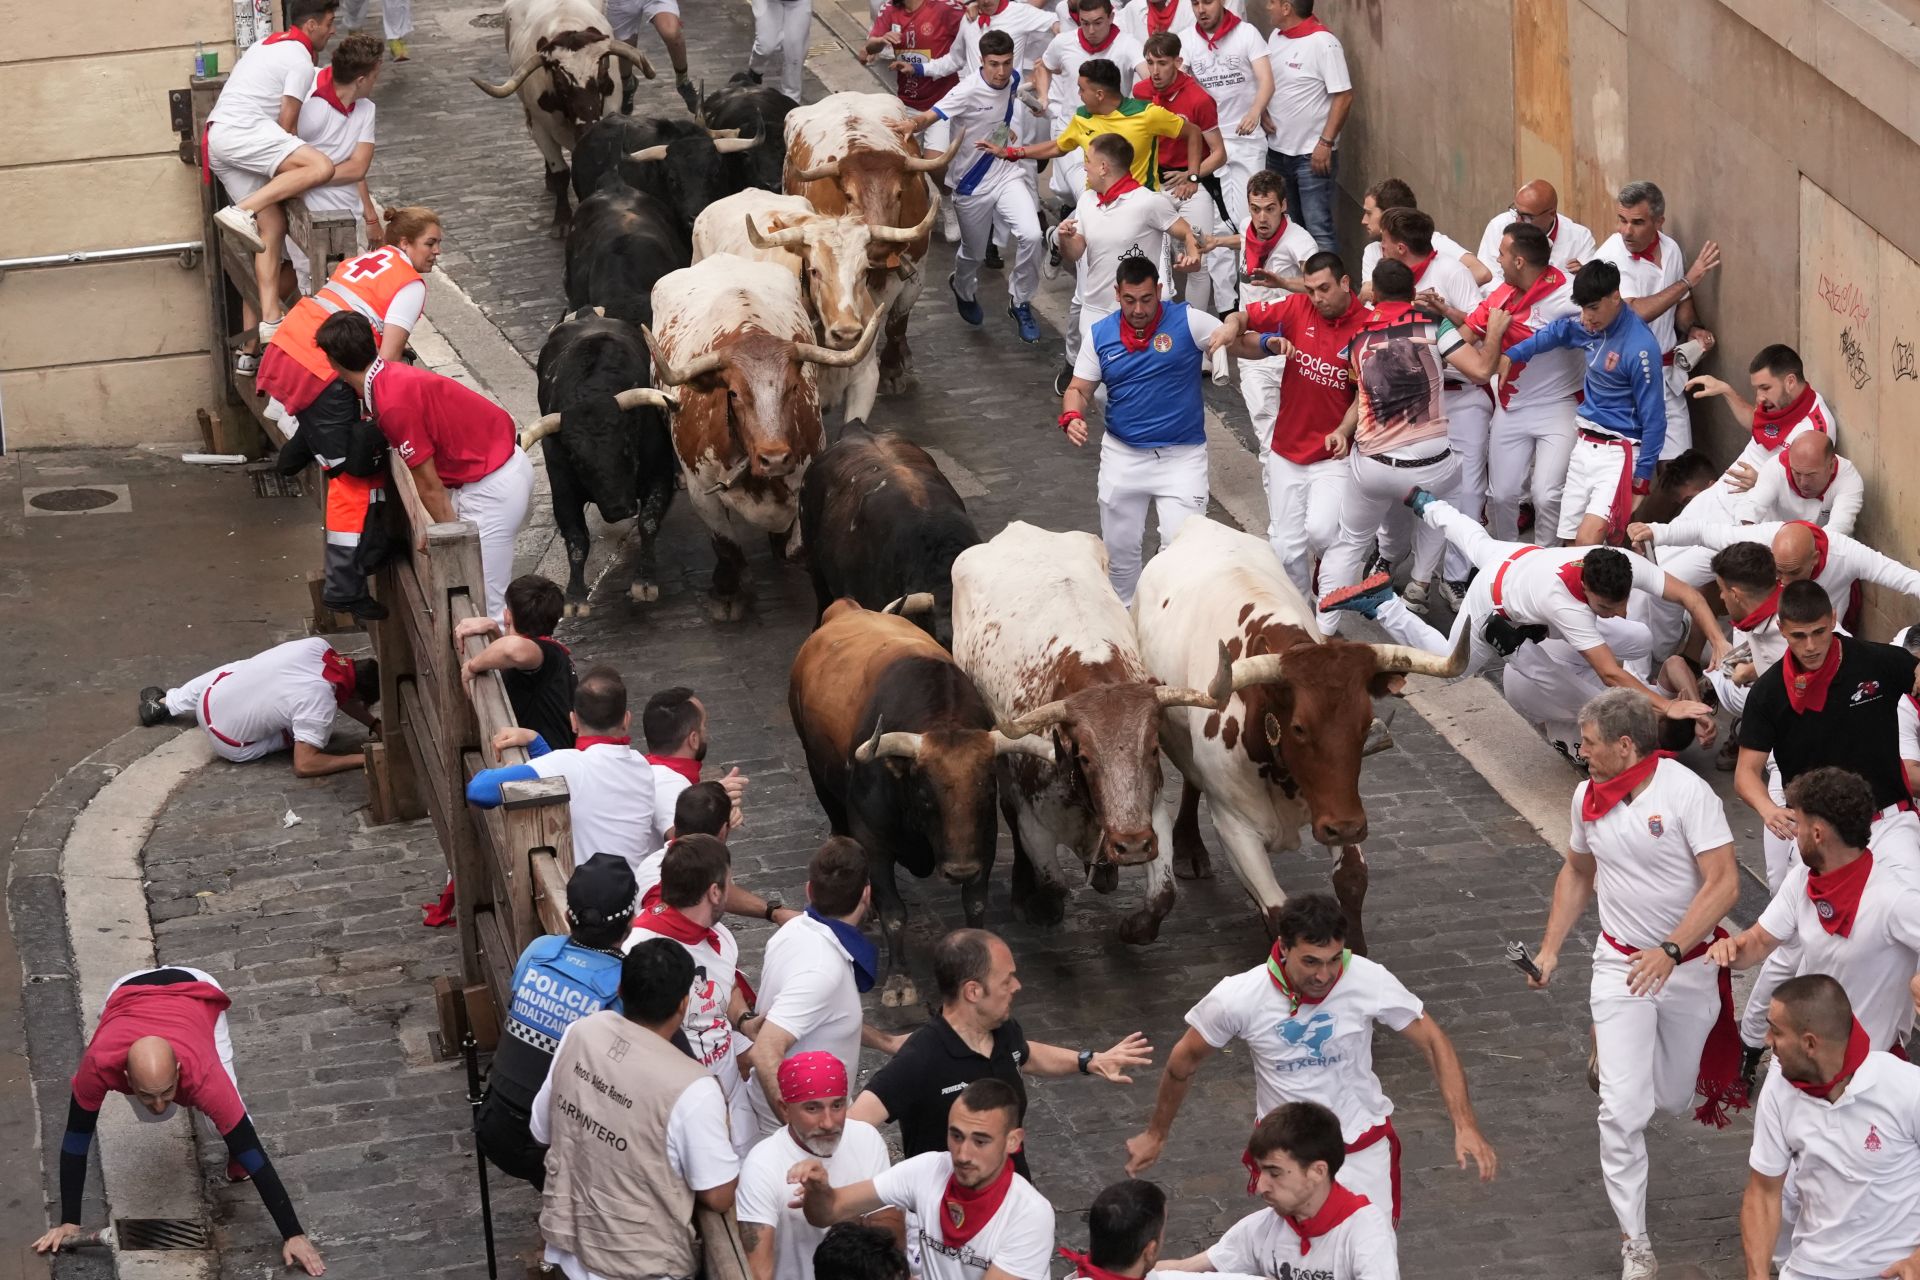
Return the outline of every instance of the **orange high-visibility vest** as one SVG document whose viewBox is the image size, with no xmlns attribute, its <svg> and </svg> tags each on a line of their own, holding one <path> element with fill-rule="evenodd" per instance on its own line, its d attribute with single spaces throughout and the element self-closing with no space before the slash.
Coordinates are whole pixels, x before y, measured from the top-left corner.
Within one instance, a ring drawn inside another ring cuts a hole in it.
<svg viewBox="0 0 1920 1280">
<path fill-rule="evenodd" d="M 377 337 L 384 333 L 386 313 L 399 291 L 422 278 L 399 249 L 388 245 L 342 263 L 315 295 L 300 300 L 288 313 L 271 340 L 271 345 L 279 347 L 315 376 L 330 382 L 336 375 L 314 340 L 319 326 L 332 314 L 351 309 L 369 318 Z"/>
</svg>

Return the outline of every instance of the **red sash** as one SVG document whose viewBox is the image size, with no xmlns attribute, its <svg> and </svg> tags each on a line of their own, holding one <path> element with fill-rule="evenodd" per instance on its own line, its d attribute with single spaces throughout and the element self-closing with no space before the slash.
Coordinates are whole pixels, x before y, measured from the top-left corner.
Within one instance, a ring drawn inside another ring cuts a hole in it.
<svg viewBox="0 0 1920 1280">
<path fill-rule="evenodd" d="M 1504 619 L 1508 616 L 1503 608 L 1503 582 L 1509 567 L 1526 555 L 1541 549 L 1538 545 L 1529 545 L 1521 548 L 1502 561 L 1496 570 L 1490 593 L 1492 604 Z"/>
<path fill-rule="evenodd" d="M 1730 968 L 1720 966 L 1718 976 L 1719 1007 L 1715 1022 L 1703 1047 L 1695 1090 L 1704 1099 L 1694 1114 L 1700 1124 L 1725 1129 L 1730 1123 L 1730 1112 L 1748 1108 L 1751 1104 L 1740 1074 L 1742 1044 L 1734 1014 Z M 1716 926 L 1711 937 L 1683 955 L 1680 963 L 1688 963 L 1704 955 L 1713 942 L 1729 936 L 1725 929 Z M 1602 938 L 1620 954 L 1631 956 L 1636 951 L 1603 931 Z"/>
</svg>

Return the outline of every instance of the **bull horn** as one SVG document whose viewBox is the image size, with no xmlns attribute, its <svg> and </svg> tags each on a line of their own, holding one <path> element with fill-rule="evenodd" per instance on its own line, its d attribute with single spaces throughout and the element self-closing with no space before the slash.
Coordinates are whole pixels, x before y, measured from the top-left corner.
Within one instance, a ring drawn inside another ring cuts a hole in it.
<svg viewBox="0 0 1920 1280">
<path fill-rule="evenodd" d="M 1039 707 L 1019 718 L 996 726 L 996 731 L 1010 739 L 1028 737 L 1069 719 L 1066 700 L 1056 700 Z"/>
<path fill-rule="evenodd" d="M 542 62 L 542 54 L 535 52 L 527 57 L 514 71 L 508 80 L 497 85 L 487 83 L 476 76 L 469 76 L 472 83 L 493 98 L 500 99 L 513 95 L 524 81 Z"/>
<path fill-rule="evenodd" d="M 717 370 L 724 365 L 724 356 L 716 352 L 708 352 L 698 357 L 683 368 L 677 368 L 668 362 L 662 354 L 655 338 L 647 326 L 642 325 L 643 339 L 654 361 L 659 376 L 657 381 L 666 386 L 677 386 Z"/>
<path fill-rule="evenodd" d="M 628 154 L 628 160 L 638 163 L 658 162 L 666 158 L 668 151 L 668 147 L 663 144 L 644 148 Z"/>
<path fill-rule="evenodd" d="M 616 394 L 615 401 L 621 410 L 630 410 L 643 406 L 665 409 L 679 410 L 679 398 L 669 392 L 645 386 L 627 389 Z"/>
<path fill-rule="evenodd" d="M 804 227 L 789 227 L 763 234 L 757 226 L 752 214 L 745 214 L 745 220 L 749 242 L 756 248 L 764 250 L 792 248 L 805 242 L 805 231 Z"/>
<path fill-rule="evenodd" d="M 956 136 L 946 152 L 934 157 L 906 157 L 905 168 L 907 172 L 924 173 L 943 171 L 948 167 L 959 151 L 963 139 Z"/>
<path fill-rule="evenodd" d="M 926 592 L 916 592 L 901 597 L 891 602 L 883 608 L 881 612 L 894 615 L 929 614 L 935 610 L 936 604 L 934 594 Z"/>
<path fill-rule="evenodd" d="M 1048 738 L 1035 735 L 1028 735 L 1021 737 L 1011 737 L 996 728 L 992 733 L 995 755 L 1026 754 L 1053 763 L 1056 758 L 1052 741 Z"/>
<path fill-rule="evenodd" d="M 562 423 L 562 413 L 548 413 L 520 430 L 518 437 L 519 448 L 529 450 L 540 440 L 559 431 Z"/>
<path fill-rule="evenodd" d="M 840 174 L 842 161 L 837 159 L 815 167 L 799 171 L 795 177 L 796 183 L 806 183 L 828 178 L 837 178 Z"/>
<path fill-rule="evenodd" d="M 717 132 L 714 136 L 714 149 L 720 154 L 733 154 L 756 148 L 761 144 L 762 138 L 758 136 L 747 138 L 737 136 L 737 131 L 732 131 L 735 136 L 723 136 Z"/>
<path fill-rule="evenodd" d="M 867 324 L 859 341 L 850 350 L 838 351 L 808 343 L 795 342 L 795 360 L 805 363 L 814 363 L 829 367 L 847 368 L 860 363 L 872 349 L 885 313 L 877 310 Z"/>
<path fill-rule="evenodd" d="M 711 131 L 705 107 L 706 95 L 704 76 L 698 84 L 696 102 L 692 110 L 696 121 L 702 128 Z"/>
<path fill-rule="evenodd" d="M 1374 643 L 1368 645 L 1374 652 L 1378 669 L 1382 672 L 1426 675 L 1450 679 L 1460 676 L 1466 669 L 1472 628 L 1461 627 L 1460 636 L 1451 653 L 1443 657 L 1421 649 L 1396 644 Z"/>
<path fill-rule="evenodd" d="M 1192 706 L 1218 710 L 1224 708 L 1236 688 L 1234 680 L 1235 664 L 1225 641 L 1219 643 L 1216 672 L 1205 689 L 1165 686 L 1158 687 L 1155 692 L 1158 705 L 1163 709 L 1178 706 Z"/>
<path fill-rule="evenodd" d="M 854 757 L 856 762 L 867 763 L 876 759 L 887 758 L 916 759 L 920 748 L 921 734 L 901 731 L 889 733 L 882 732 L 882 722 L 877 718 L 872 737 L 855 750 Z"/>
<path fill-rule="evenodd" d="M 1275 683 L 1283 679 L 1285 655 L 1268 653 L 1242 658 L 1232 664 L 1231 673 L 1231 689 L 1236 693 L 1255 685 Z"/>
<path fill-rule="evenodd" d="M 711 139 L 715 140 L 728 139 L 736 139 L 740 137 L 742 132 L 739 128 L 713 129 L 705 125 L 703 120 L 702 124 Z"/>
<path fill-rule="evenodd" d="M 652 65 L 642 53 L 631 45 L 617 39 L 613 39 L 609 42 L 611 54 L 638 68 L 644 77 L 650 80 L 656 78 L 656 73 Z"/>
<path fill-rule="evenodd" d="M 1386 722 L 1376 717 L 1371 721 L 1361 752 L 1363 757 L 1393 749 L 1395 744 Z"/>
<path fill-rule="evenodd" d="M 928 190 L 929 200 L 928 210 L 919 223 L 910 228 L 886 226 L 877 226 L 870 229 L 870 240 L 882 243 L 906 244 L 920 239 L 929 234 L 940 210 L 940 199 L 937 188 L 929 175 L 925 179 Z"/>
</svg>

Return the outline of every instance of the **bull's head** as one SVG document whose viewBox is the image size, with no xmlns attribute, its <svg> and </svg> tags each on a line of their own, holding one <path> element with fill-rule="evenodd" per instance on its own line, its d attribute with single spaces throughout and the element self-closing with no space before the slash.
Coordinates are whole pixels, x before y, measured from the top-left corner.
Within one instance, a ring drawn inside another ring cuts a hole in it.
<svg viewBox="0 0 1920 1280">
<path fill-rule="evenodd" d="M 901 152 L 857 148 L 846 155 L 796 173 L 797 187 L 827 178 L 836 181 L 843 193 L 847 207 L 870 225 L 891 227 L 900 224 L 903 204 L 915 175 L 928 175 L 945 170 L 958 152 L 961 141 L 957 136 L 947 152 L 933 157 L 914 156 Z M 870 246 L 869 266 L 898 270 L 902 264 L 902 245 L 877 241 Z M 937 191 L 930 176 L 924 178 L 929 205 L 938 207 Z"/>
<path fill-rule="evenodd" d="M 636 479 L 639 449 L 633 410 L 643 408 L 669 409 L 678 406 L 675 397 L 650 387 L 635 387 L 610 396 L 587 396 L 522 428 L 518 436 L 521 447 L 529 450 L 541 440 L 554 436 L 605 522 L 612 523 L 631 518 L 637 511 Z"/>
<path fill-rule="evenodd" d="M 887 732 L 877 720 L 872 736 L 853 753 L 856 766 L 879 765 L 903 788 L 905 826 L 924 833 L 940 852 L 939 873 L 954 885 L 973 882 L 990 863 L 999 828 L 994 762 L 1000 756 L 1022 754 L 1052 762 L 1054 745 L 1044 736 L 1011 736 L 998 730 L 949 729 L 926 732 Z"/>
<path fill-rule="evenodd" d="M 533 52 L 526 56 L 506 81 L 495 85 L 471 76 L 472 83 L 494 98 L 505 98 L 518 92 L 525 81 L 537 72 L 545 72 L 546 83 L 538 93 L 532 107 L 561 117 L 578 129 L 596 122 L 605 112 L 618 87 L 617 61 L 635 65 L 648 80 L 656 76 L 650 62 L 635 48 L 594 27 L 540 36 Z"/>
<path fill-rule="evenodd" d="M 787 477 L 809 460 L 820 436 L 817 390 L 808 365 L 847 368 L 863 360 L 874 344 L 882 317 L 875 313 L 853 349 L 838 351 L 750 329 L 720 349 L 700 355 L 682 367 L 668 363 L 652 334 L 643 328 L 643 335 L 656 364 L 659 382 L 664 386 L 724 394 L 736 458 L 728 483 L 744 471 L 761 480 Z"/>
<path fill-rule="evenodd" d="M 707 130 L 703 126 L 701 130 L 629 153 L 628 159 L 636 164 L 659 163 L 665 167 L 665 188 L 677 213 L 686 227 L 691 227 L 701 211 L 715 200 L 728 193 L 719 156 L 754 150 L 762 144 L 762 136 L 743 137 L 738 129 Z M 647 184 L 649 189 L 660 190 L 658 186 Z"/>
<path fill-rule="evenodd" d="M 870 283 L 869 256 L 878 246 L 881 252 L 914 242 L 928 234 L 938 214 L 938 195 L 930 195 L 928 211 L 919 224 L 909 227 L 871 225 L 854 213 L 835 217 L 815 214 L 794 220 L 776 214 L 776 223 L 763 233 L 751 213 L 745 217 L 748 240 L 758 249 L 784 248 L 801 258 L 803 286 L 824 340 L 834 348 L 845 349 L 856 342 L 879 304 Z"/>
<path fill-rule="evenodd" d="M 1291 798 L 1297 796 L 1307 810 L 1314 837 L 1327 846 L 1355 845 L 1365 840 L 1369 824 L 1358 786 L 1361 757 L 1387 744 L 1384 725 L 1393 712 L 1376 708 L 1376 700 L 1402 696 L 1408 673 L 1453 678 L 1465 670 L 1468 637 L 1465 628 L 1454 652 L 1446 658 L 1401 645 L 1351 643 L 1334 638 L 1318 644 L 1295 627 L 1271 626 L 1254 630 L 1247 644 L 1248 654 L 1232 664 L 1231 686 L 1242 702 L 1244 716 L 1233 728 L 1248 756 Z"/>
</svg>

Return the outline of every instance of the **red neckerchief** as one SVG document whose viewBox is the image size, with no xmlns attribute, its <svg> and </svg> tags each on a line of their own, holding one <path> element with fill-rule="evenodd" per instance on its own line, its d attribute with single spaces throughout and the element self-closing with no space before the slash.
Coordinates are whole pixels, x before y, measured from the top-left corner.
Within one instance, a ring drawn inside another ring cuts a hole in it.
<svg viewBox="0 0 1920 1280">
<path fill-rule="evenodd" d="M 1657 266 L 1661 264 L 1661 242 L 1657 233 L 1648 250 L 1642 252 L 1629 249 L 1630 259 L 1648 261 Z"/>
<path fill-rule="evenodd" d="M 1825 530 L 1818 525 L 1807 521 L 1793 521 L 1788 523 L 1800 525 L 1808 530 L 1816 546 L 1816 560 L 1809 575 L 1810 579 L 1817 580 L 1827 567 L 1830 548 L 1830 540 Z"/>
<path fill-rule="evenodd" d="M 337 704 L 343 704 L 355 697 L 356 685 L 353 662 L 329 647 L 322 656 L 322 675 L 332 688 Z"/>
<path fill-rule="evenodd" d="M 1798 396 L 1785 407 L 1777 410 L 1769 409 L 1762 403 L 1756 402 L 1751 423 L 1751 435 L 1754 442 L 1770 452 L 1779 448 L 1793 428 L 1814 411 L 1816 395 L 1811 385 L 1806 385 Z"/>
<path fill-rule="evenodd" d="M 1555 573 L 1562 583 L 1581 604 L 1589 604 L 1587 591 L 1584 586 L 1583 577 L 1584 560 L 1565 562 Z"/>
<path fill-rule="evenodd" d="M 1322 1003 L 1327 996 L 1311 997 L 1294 989 L 1286 975 L 1284 967 L 1285 951 L 1277 939 L 1272 948 L 1266 967 L 1267 974 L 1274 987 L 1288 999 L 1290 1016 L 1297 1012 L 1302 1004 L 1312 1005 Z M 1343 976 L 1351 955 L 1351 951 L 1343 951 L 1341 959 L 1341 976 Z M 1332 993 L 1334 987 L 1329 987 L 1327 995 Z M 1333 986 L 1339 984 L 1337 977 Z"/>
<path fill-rule="evenodd" d="M 1527 323 L 1532 306 L 1564 284 L 1566 277 L 1557 267 L 1548 266 L 1534 283 L 1524 291 L 1519 291 L 1512 286 L 1503 284 L 1473 318 L 1484 333 L 1484 316 L 1486 311 L 1496 307 L 1509 312 L 1515 323 Z"/>
<path fill-rule="evenodd" d="M 1283 215 L 1274 234 L 1264 241 L 1257 237 L 1249 220 L 1244 233 L 1247 267 L 1250 272 L 1262 269 L 1268 256 L 1278 245 L 1288 228 L 1289 224 L 1287 217 Z"/>
<path fill-rule="evenodd" d="M 997 16 L 1006 6 L 1009 0 L 1000 0 L 991 13 L 982 13 L 977 19 L 978 26 L 983 29 L 987 28 L 992 17 Z"/>
<path fill-rule="evenodd" d="M 261 43 L 268 45 L 289 40 L 297 40 L 305 46 L 311 59 L 316 63 L 318 62 L 318 52 L 302 28 L 296 27 L 274 33 L 266 37 Z"/>
<path fill-rule="evenodd" d="M 1164 312 L 1164 303 L 1157 303 L 1155 312 L 1151 322 L 1143 332 L 1136 337 L 1132 326 L 1122 314 L 1119 321 L 1119 335 L 1124 348 L 1129 352 L 1138 353 L 1147 350 L 1158 327 Z"/>
<path fill-rule="evenodd" d="M 634 918 L 634 927 L 654 932 L 689 946 L 705 942 L 717 955 L 722 949 L 717 931 L 693 921 L 681 911 L 661 901 L 649 906 L 643 907 L 642 913 Z"/>
<path fill-rule="evenodd" d="M 1733 627 L 1740 631 L 1751 632 L 1776 616 L 1782 587 L 1777 583 L 1769 595 L 1745 617 L 1732 622 Z"/>
<path fill-rule="evenodd" d="M 1555 218 L 1555 222 L 1552 228 L 1547 234 L 1550 244 L 1557 244 L 1557 236 L 1561 220 L 1556 212 Z"/>
<path fill-rule="evenodd" d="M 1364 327 L 1368 330 L 1384 329 L 1407 321 L 1415 310 L 1415 304 L 1405 301 L 1388 300 L 1376 302 Z M 1413 316 L 1416 320 L 1423 317 Z"/>
<path fill-rule="evenodd" d="M 666 767 L 679 774 L 691 784 L 696 784 L 700 781 L 701 763 L 688 757 L 671 756 L 648 753 L 645 757 L 650 764 Z"/>
<path fill-rule="evenodd" d="M 1825 494 L 1837 478 L 1839 468 L 1836 459 L 1826 482 L 1817 492 L 1809 493 L 1800 488 L 1790 463 L 1788 450 L 1780 449 L 1777 455 L 1781 464 L 1786 471 L 1788 485 L 1798 497 L 1812 499 L 1823 499 Z"/>
<path fill-rule="evenodd" d="M 1408 264 L 1412 269 L 1414 281 L 1416 285 L 1421 281 L 1427 269 L 1437 257 L 1438 251 L 1434 250 L 1416 266 Z"/>
<path fill-rule="evenodd" d="M 576 738 L 576 749 L 583 751 L 592 746 L 609 744 L 624 747 L 630 747 L 631 739 L 625 736 L 581 735 Z"/>
<path fill-rule="evenodd" d="M 1287 39 L 1300 39 L 1319 32 L 1324 32 L 1330 30 L 1318 18 L 1309 17 L 1292 27 L 1279 33 Z"/>
<path fill-rule="evenodd" d="M 1284 1220 L 1300 1239 L 1300 1252 L 1303 1257 L 1309 1253 L 1314 1239 L 1327 1235 L 1360 1209 L 1371 1202 L 1365 1197 L 1335 1182 L 1330 1185 L 1329 1194 L 1321 1209 L 1308 1219 L 1302 1220 L 1282 1214 Z"/>
<path fill-rule="evenodd" d="M 1856 1073 L 1870 1052 L 1871 1041 L 1856 1017 L 1852 1022 L 1848 1041 L 1840 1071 L 1828 1081 L 1811 1083 L 1787 1080 L 1794 1088 L 1810 1096 L 1830 1102 L 1833 1090 Z"/>
<path fill-rule="evenodd" d="M 1205 43 L 1210 51 L 1217 49 L 1218 43 L 1239 25 L 1240 20 L 1235 14 L 1223 10 L 1222 18 L 1211 35 L 1196 24 L 1194 29 Z"/>
<path fill-rule="evenodd" d="M 1090 54 L 1099 54 L 1110 48 L 1119 34 L 1117 26 L 1110 25 L 1108 37 L 1104 43 L 1098 46 L 1088 44 L 1084 30 L 1078 30 L 1077 34 L 1082 50 Z"/>
<path fill-rule="evenodd" d="M 1109 207 L 1122 195 L 1131 190 L 1140 189 L 1140 184 L 1129 171 L 1118 179 L 1103 193 L 1096 193 L 1097 205 L 1102 208 Z"/>
<path fill-rule="evenodd" d="M 1674 758 L 1674 752 L 1656 751 L 1607 781 L 1589 780 L 1586 792 L 1582 800 L 1581 816 L 1584 821 L 1593 822 L 1602 818 L 1631 793 L 1633 789 L 1650 778 L 1662 759 Z"/>
<path fill-rule="evenodd" d="M 333 68 L 329 66 L 320 70 L 316 78 L 313 95 L 329 105 L 344 116 L 350 116 L 353 109 L 341 101 L 334 86 L 333 77 Z"/>
<path fill-rule="evenodd" d="M 1170 30 L 1178 9 L 1178 0 L 1170 0 L 1163 4 L 1158 4 L 1151 0 L 1147 0 L 1145 18 L 1148 35 L 1163 33 Z"/>
<path fill-rule="evenodd" d="M 999 1174 L 984 1186 L 971 1189 L 960 1186 L 951 1174 L 942 1197 L 940 1220 L 944 1245 L 950 1248 L 957 1248 L 967 1243 L 997 1214 L 1011 1187 L 1015 1174 L 1013 1163 L 1010 1157 L 1005 1161 Z"/>
<path fill-rule="evenodd" d="M 1807 896 L 1814 905 L 1821 926 L 1828 934 L 1841 937 L 1850 936 L 1862 895 L 1873 864 L 1872 850 L 1866 849 L 1859 857 L 1840 870 L 1826 873 L 1810 873 L 1807 880 Z"/>
<path fill-rule="evenodd" d="M 1790 648 L 1782 660 L 1784 681 L 1791 708 L 1796 713 L 1821 712 L 1824 708 L 1829 687 L 1840 664 L 1842 641 L 1835 635 L 1826 659 L 1817 670 L 1810 672 L 1804 671 Z"/>
<path fill-rule="evenodd" d="M 1093 1264 L 1088 1255 L 1075 1252 L 1061 1245 L 1057 1251 L 1059 1255 L 1076 1265 L 1076 1275 L 1091 1280 L 1134 1280 L 1119 1272 Z"/>
</svg>

